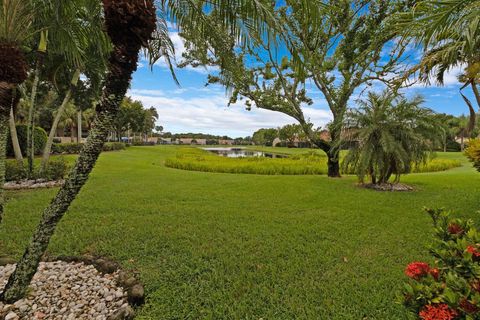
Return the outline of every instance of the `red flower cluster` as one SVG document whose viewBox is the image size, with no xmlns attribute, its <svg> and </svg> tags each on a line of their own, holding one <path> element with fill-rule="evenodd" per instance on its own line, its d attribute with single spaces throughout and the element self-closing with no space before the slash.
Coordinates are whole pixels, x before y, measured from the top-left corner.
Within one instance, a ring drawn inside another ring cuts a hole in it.
<svg viewBox="0 0 480 320">
<path fill-rule="evenodd" d="M 470 245 L 468 245 L 466 251 L 472 254 L 472 258 L 475 260 L 478 260 L 480 257 L 480 252 L 476 246 Z"/>
<path fill-rule="evenodd" d="M 411 262 L 407 267 L 405 271 L 405 274 L 409 277 L 417 280 L 429 274 L 430 272 L 430 268 L 428 264 L 423 262 Z"/>
<path fill-rule="evenodd" d="M 451 309 L 448 305 L 444 304 L 438 304 L 434 305 L 428 305 L 423 308 L 419 313 L 420 318 L 423 320 L 453 320 L 458 314 L 455 310 Z"/>
<path fill-rule="evenodd" d="M 451 234 L 456 235 L 460 235 L 464 233 L 464 229 L 459 225 L 456 223 L 450 223 L 448 226 L 448 232 Z"/>
</svg>

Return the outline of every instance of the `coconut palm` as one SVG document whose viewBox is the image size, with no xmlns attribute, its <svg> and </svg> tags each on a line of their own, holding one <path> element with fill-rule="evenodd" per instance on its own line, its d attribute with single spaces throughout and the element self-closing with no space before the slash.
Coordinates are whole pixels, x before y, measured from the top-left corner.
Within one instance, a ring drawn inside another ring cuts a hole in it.
<svg viewBox="0 0 480 320">
<path fill-rule="evenodd" d="M 370 92 L 367 99 L 359 102 L 359 108 L 348 111 L 345 125 L 347 134 L 343 139 L 353 145 L 344 159 L 342 165 L 346 171 L 354 172 L 362 183 L 369 176 L 372 184 L 387 183 L 391 177 L 395 174 L 395 183 L 399 181 L 401 174 L 410 172 L 413 165 L 417 165 L 426 160 L 430 151 L 434 149 L 434 144 L 440 135 L 438 131 L 438 126 L 431 110 L 420 106 L 423 102 L 422 98 L 418 96 L 410 100 L 400 96 L 387 92 L 380 94 Z"/>
<path fill-rule="evenodd" d="M 142 47 L 147 48 L 151 64 L 160 56 L 168 54 L 168 44 L 171 44 L 165 22 L 160 25 L 160 31 L 156 25 L 156 9 L 152 0 L 103 0 L 103 5 L 106 30 L 113 44 L 113 49 L 110 55 L 108 70 L 104 81 L 102 97 L 96 109 L 96 116 L 86 141 L 66 181 L 48 207 L 44 210 L 43 215 L 24 254 L 18 263 L 14 272 L 10 277 L 0 298 L 7 302 L 13 302 L 23 297 L 53 234 L 58 223 L 87 180 L 89 175 L 93 168 L 107 138 L 120 104 L 129 86 L 132 74 L 137 69 L 138 55 Z M 227 0 L 203 1 L 224 10 L 226 27 L 241 38 L 247 32 L 252 31 L 255 26 L 263 26 L 263 16 L 250 5 L 260 0 L 248 1 L 237 1 L 244 6 L 239 8 Z M 187 27 L 202 26 L 202 12 L 198 10 L 197 1 L 190 0 L 182 1 L 178 0 L 170 1 L 165 0 L 162 5 L 172 6 L 171 16 L 178 16 L 177 21 Z M 210 31 L 204 25 L 199 32 L 199 36 Z M 240 28 L 240 17 L 249 29 Z M 175 7 L 175 4 L 188 3 L 189 7 Z M 266 31 L 260 27 L 258 31 Z"/>
</svg>

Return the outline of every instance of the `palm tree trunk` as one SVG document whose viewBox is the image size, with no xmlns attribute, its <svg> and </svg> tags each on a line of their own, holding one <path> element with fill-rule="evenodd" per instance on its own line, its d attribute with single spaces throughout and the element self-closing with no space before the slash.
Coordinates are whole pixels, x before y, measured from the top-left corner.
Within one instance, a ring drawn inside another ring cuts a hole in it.
<svg viewBox="0 0 480 320">
<path fill-rule="evenodd" d="M 42 64 L 43 56 L 42 54 L 39 54 L 37 60 L 34 79 L 32 86 L 28 116 L 27 125 L 27 148 L 26 150 L 28 162 L 28 175 L 30 176 L 33 172 L 34 147 L 34 116 L 35 102 L 39 80 L 40 74 L 40 69 Z"/>
<path fill-rule="evenodd" d="M 23 166 L 23 158 L 21 149 L 18 138 L 16 127 L 15 118 L 13 109 L 13 105 L 10 109 L 9 122 L 10 132 L 15 158 L 19 166 Z"/>
<path fill-rule="evenodd" d="M 66 94 L 62 102 L 62 103 L 58 109 L 56 114 L 51 128 L 49 134 L 43 153 L 41 167 L 42 173 L 45 170 L 50 157 L 51 147 L 52 147 L 54 138 L 62 115 L 67 105 L 71 98 L 72 92 L 70 88 Z"/>
<path fill-rule="evenodd" d="M 27 147 L 28 169 L 28 175 L 30 176 L 33 172 L 33 162 L 35 154 L 34 137 L 35 128 L 34 127 L 35 103 L 40 76 L 41 68 L 43 64 L 44 56 L 47 50 L 47 46 L 48 30 L 40 32 L 40 40 L 39 45 L 37 51 L 37 60 L 36 64 L 34 80 L 32 86 L 30 101 L 30 106 L 28 115 L 27 132 Z"/>
<path fill-rule="evenodd" d="M 63 216 L 86 182 L 100 154 L 119 109 L 120 104 L 126 93 L 129 86 L 132 74 L 137 68 L 138 55 L 141 48 L 151 37 L 156 25 L 156 14 L 153 0 L 119 0 L 115 1 L 103 0 L 107 31 L 113 43 L 114 47 L 110 56 L 108 72 L 105 79 L 101 101 L 97 108 L 97 114 L 92 128 L 75 164 L 65 182 L 44 212 L 41 220 L 25 252 L 8 281 L 3 292 L 0 296 L 0 300 L 11 303 L 23 297 L 33 276 L 37 270 L 39 263 L 47 248 L 56 226 Z M 137 22 L 133 25 L 129 25 L 132 20 Z"/>
<path fill-rule="evenodd" d="M 45 171 L 50 156 L 51 148 L 53 144 L 53 140 L 55 136 L 61 117 L 67 105 L 71 98 L 73 92 L 78 83 L 80 75 L 80 70 L 77 68 L 72 77 L 71 81 L 70 86 L 62 102 L 62 103 L 58 109 L 56 114 L 48 137 L 47 142 L 43 151 L 43 154 L 41 166 L 41 172 Z"/>
<path fill-rule="evenodd" d="M 82 141 L 82 112 L 80 108 L 77 112 L 77 143 L 81 143 Z"/>
<path fill-rule="evenodd" d="M 0 224 L 3 218 L 4 198 L 4 193 L 3 186 L 5 182 L 5 173 L 6 151 L 6 147 L 10 113 L 10 111 L 13 99 L 13 90 L 12 86 L 4 82 L 0 82 Z"/>
</svg>

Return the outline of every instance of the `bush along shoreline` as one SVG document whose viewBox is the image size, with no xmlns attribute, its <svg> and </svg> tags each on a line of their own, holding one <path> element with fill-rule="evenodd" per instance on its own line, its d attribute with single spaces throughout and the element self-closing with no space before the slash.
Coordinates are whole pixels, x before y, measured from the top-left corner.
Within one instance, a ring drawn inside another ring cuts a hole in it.
<svg viewBox="0 0 480 320">
<path fill-rule="evenodd" d="M 308 152 L 283 158 L 250 157 L 238 158 L 229 158 L 216 155 L 204 150 L 197 148 L 187 147 L 179 150 L 175 156 L 166 159 L 165 166 L 177 169 L 195 171 L 225 173 L 257 174 L 268 175 L 323 175 L 327 174 L 327 159 L 325 155 L 314 152 Z M 457 160 L 443 159 L 433 158 L 425 163 L 413 166 L 412 173 L 419 173 L 443 171 L 461 166 L 461 162 Z M 353 172 L 342 172 L 345 174 L 353 174 Z"/>
</svg>

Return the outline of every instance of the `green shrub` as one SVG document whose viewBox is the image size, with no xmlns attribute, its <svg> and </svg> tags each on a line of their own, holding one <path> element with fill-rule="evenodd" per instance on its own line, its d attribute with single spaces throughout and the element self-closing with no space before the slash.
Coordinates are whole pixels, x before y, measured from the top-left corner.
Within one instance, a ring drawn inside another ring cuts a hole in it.
<svg viewBox="0 0 480 320">
<path fill-rule="evenodd" d="M 52 145 L 51 153 L 54 154 L 78 154 L 80 151 L 83 145 L 82 143 L 64 143 L 56 144 L 56 143 Z"/>
<path fill-rule="evenodd" d="M 18 181 L 26 179 L 27 175 L 27 172 L 24 166 L 19 165 L 17 161 L 6 161 L 5 174 L 5 180 L 8 181 Z"/>
<path fill-rule="evenodd" d="M 211 172 L 232 173 L 279 175 L 319 175 L 327 173 L 327 159 L 325 155 L 313 150 L 303 154 L 293 155 L 287 158 L 274 158 L 256 157 L 232 158 L 222 157 L 201 149 L 200 148 L 182 148 L 175 157 L 165 159 L 165 165 L 168 167 L 185 170 Z M 456 167 L 461 166 L 460 161 L 444 159 L 432 159 L 425 164 L 414 168 L 414 172 L 432 172 L 445 170 Z M 354 172 L 342 172 L 347 174 L 351 174 Z"/>
<path fill-rule="evenodd" d="M 61 144 L 53 144 L 51 153 L 54 154 L 79 154 L 83 146 L 83 143 L 63 143 Z M 108 142 L 104 144 L 103 151 L 109 151 L 124 150 L 126 147 L 125 143 L 117 142 Z"/>
<path fill-rule="evenodd" d="M 106 142 L 103 147 L 103 151 L 113 151 L 122 150 L 126 149 L 127 144 L 120 142 Z"/>
<path fill-rule="evenodd" d="M 471 140 L 468 147 L 465 151 L 465 153 L 468 158 L 473 164 L 474 167 L 479 171 L 480 171 L 480 139 L 474 139 L 476 140 Z"/>
<path fill-rule="evenodd" d="M 405 273 L 410 279 L 399 296 L 399 300 L 412 314 L 413 318 L 428 319 L 480 319 L 480 234 L 471 220 L 465 221 L 450 218 L 449 213 L 442 210 L 430 210 L 426 210 L 432 217 L 435 230 L 435 242 L 429 249 L 435 260 L 435 265 L 431 266 L 425 262 L 412 262 L 406 268 Z"/>
<path fill-rule="evenodd" d="M 64 179 L 67 174 L 69 167 L 67 163 L 63 157 L 57 157 L 55 158 L 50 158 L 45 171 L 41 176 L 37 175 L 38 178 L 42 178 L 50 181 Z"/>
<path fill-rule="evenodd" d="M 47 139 L 47 134 L 44 129 L 39 127 L 35 127 L 34 132 L 34 144 L 35 154 L 39 155 L 42 153 L 45 147 Z M 16 127 L 18 139 L 20 146 L 23 155 L 26 156 L 27 138 L 27 125 L 17 125 Z M 9 132 L 7 139 L 7 156 L 12 157 L 14 156 L 14 153 L 10 134 Z"/>
<path fill-rule="evenodd" d="M 421 164 L 412 168 L 412 173 L 419 173 L 434 172 L 443 171 L 457 167 L 461 167 L 461 163 L 459 160 L 441 159 L 435 158 L 430 160 L 423 164 Z"/>
</svg>

